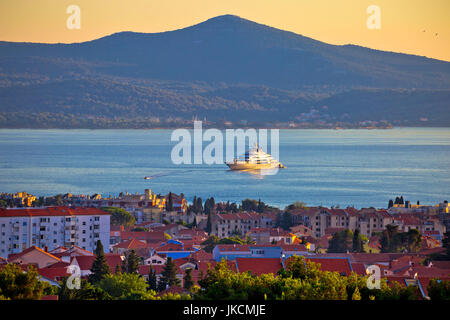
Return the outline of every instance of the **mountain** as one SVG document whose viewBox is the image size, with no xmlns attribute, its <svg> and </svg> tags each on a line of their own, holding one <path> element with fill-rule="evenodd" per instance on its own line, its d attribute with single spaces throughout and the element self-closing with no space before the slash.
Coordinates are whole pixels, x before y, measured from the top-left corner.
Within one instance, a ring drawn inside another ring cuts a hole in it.
<svg viewBox="0 0 450 320">
<path fill-rule="evenodd" d="M 179 30 L 153 34 L 122 32 L 91 41 L 71 44 L 49 44 L 0 42 L 0 126 L 41 126 L 33 122 L 33 118 L 55 125 L 69 121 L 75 126 L 84 126 L 87 119 L 107 119 L 117 124 L 118 119 L 135 119 L 146 119 L 153 123 L 167 120 L 179 122 L 196 116 L 213 120 L 281 121 L 329 123 L 385 120 L 399 125 L 449 125 L 448 113 L 450 89 L 450 63 L 418 56 L 375 50 L 352 45 L 337 46 L 324 43 L 304 36 L 263 25 L 233 15 L 225 15 Z"/>
</svg>

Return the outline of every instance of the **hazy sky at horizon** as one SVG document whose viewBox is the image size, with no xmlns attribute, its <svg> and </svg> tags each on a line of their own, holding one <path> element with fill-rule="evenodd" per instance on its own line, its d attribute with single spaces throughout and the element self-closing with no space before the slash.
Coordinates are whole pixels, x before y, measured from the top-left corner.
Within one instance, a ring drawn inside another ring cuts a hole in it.
<svg viewBox="0 0 450 320">
<path fill-rule="evenodd" d="M 299 34 L 332 44 L 355 44 L 376 49 L 414 54 L 450 61 L 450 0 L 314 0 L 140 0 L 124 1 L 120 0 L 0 0 L 0 41 L 42 42 L 49 43 L 67 43 L 88 41 L 120 31 L 129 31 L 153 33 L 179 29 L 198 23 L 219 15 L 232 14 L 260 23 Z M 381 30 L 368 30 L 366 23 L 369 16 L 365 11 L 369 5 L 378 5 L 381 10 Z M 69 30 L 65 24 L 69 16 L 66 12 L 68 5 L 78 5 L 81 10 L 81 28 L 77 30 Z"/>
</svg>

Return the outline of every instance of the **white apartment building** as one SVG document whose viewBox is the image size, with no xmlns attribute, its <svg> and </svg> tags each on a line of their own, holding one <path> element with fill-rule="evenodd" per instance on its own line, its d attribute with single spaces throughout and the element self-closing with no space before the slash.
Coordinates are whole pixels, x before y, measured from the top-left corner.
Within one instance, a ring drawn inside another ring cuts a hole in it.
<svg viewBox="0 0 450 320">
<path fill-rule="evenodd" d="M 70 247 L 75 245 L 89 251 L 94 251 L 97 240 L 101 241 L 104 247 L 105 252 L 109 252 L 110 232 L 110 214 L 97 208 L 65 207 L 48 207 L 44 208 L 32 208 L 0 209 L 0 257 L 7 258 L 8 254 L 12 254 L 19 253 L 25 249 L 34 246 L 48 249 L 49 251 L 61 246 Z"/>
<path fill-rule="evenodd" d="M 244 235 L 253 228 L 269 228 L 273 226 L 273 219 L 270 217 L 263 214 L 259 214 L 255 212 L 244 212 L 240 213 L 235 213 L 217 214 L 213 215 L 212 222 L 212 227 L 211 234 L 215 235 L 221 238 L 229 237 L 237 232 Z"/>
</svg>

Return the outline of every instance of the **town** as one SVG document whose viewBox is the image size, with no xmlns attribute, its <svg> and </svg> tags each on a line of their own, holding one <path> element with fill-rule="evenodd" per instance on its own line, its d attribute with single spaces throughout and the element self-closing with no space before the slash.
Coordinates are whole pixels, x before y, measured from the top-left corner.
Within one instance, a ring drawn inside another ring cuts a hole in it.
<svg viewBox="0 0 450 320">
<path fill-rule="evenodd" d="M 157 194 L 146 188 L 142 194 L 124 192 L 116 196 L 62 194 L 50 197 L 37 197 L 26 192 L 0 193 L 0 273 L 5 272 L 34 274 L 40 283 L 45 283 L 39 292 L 39 299 L 101 299 L 105 297 L 121 299 L 160 299 L 221 298 L 213 292 L 211 279 L 224 270 L 231 276 L 250 276 L 254 279 L 282 279 L 290 275 L 301 265 L 307 266 L 306 274 L 315 268 L 325 275 L 334 273 L 345 282 L 355 276 L 366 279 L 369 275 L 368 267 L 377 269 L 386 292 L 418 299 L 448 298 L 450 278 L 450 222 L 448 201 L 433 205 L 413 204 L 402 197 L 387 201 L 386 209 L 366 208 L 312 207 L 298 201 L 282 209 L 270 206 L 260 200 L 244 199 L 240 203 L 216 202 L 213 197 L 204 200 L 196 197 L 189 204 L 183 194 Z M 145 288 L 139 295 L 136 290 L 108 290 L 119 277 L 137 276 Z M 352 294 L 338 298 L 374 297 L 371 293 L 357 287 Z M 70 293 L 66 284 L 71 275 L 81 278 L 76 290 Z"/>
</svg>

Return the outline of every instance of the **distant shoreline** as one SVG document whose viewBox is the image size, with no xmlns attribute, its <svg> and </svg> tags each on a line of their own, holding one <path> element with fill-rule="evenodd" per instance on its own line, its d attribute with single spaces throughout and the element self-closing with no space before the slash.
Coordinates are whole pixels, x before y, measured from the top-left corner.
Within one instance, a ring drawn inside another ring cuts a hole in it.
<svg viewBox="0 0 450 320">
<path fill-rule="evenodd" d="M 337 131 L 344 130 L 379 130 L 402 129 L 446 129 L 450 129 L 450 127 L 438 126 L 400 126 L 369 128 L 365 127 L 343 128 L 322 128 L 318 127 L 304 128 L 278 127 L 274 127 L 266 126 L 268 127 L 258 126 L 252 127 L 246 126 L 220 127 L 208 126 L 204 126 L 203 129 L 214 128 L 221 130 L 232 129 L 268 129 L 291 130 L 333 130 Z M 115 128 L 90 128 L 86 127 L 70 128 L 52 127 L 54 128 L 15 127 L 0 127 L 0 130 L 67 130 L 164 130 L 187 129 L 192 129 L 192 126 L 181 126 L 175 127 L 166 127 L 144 128 L 125 128 L 121 127 Z"/>
</svg>

